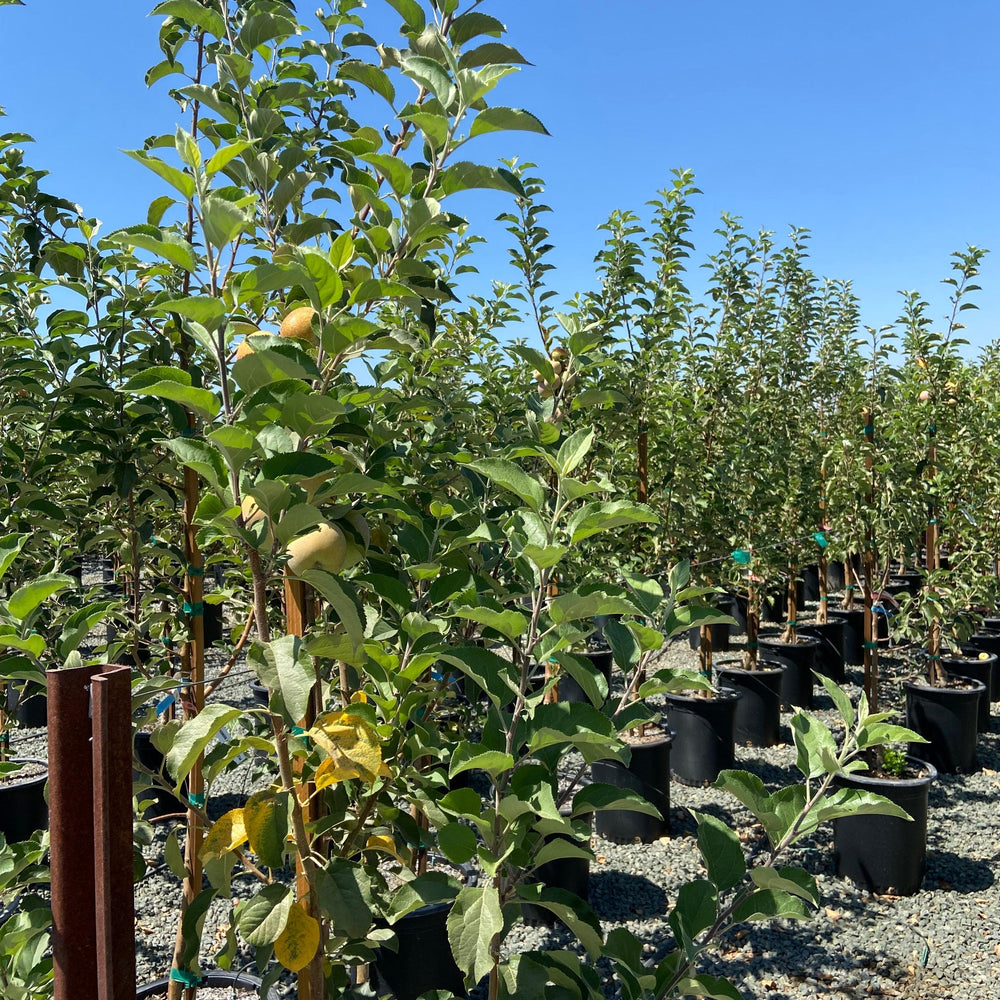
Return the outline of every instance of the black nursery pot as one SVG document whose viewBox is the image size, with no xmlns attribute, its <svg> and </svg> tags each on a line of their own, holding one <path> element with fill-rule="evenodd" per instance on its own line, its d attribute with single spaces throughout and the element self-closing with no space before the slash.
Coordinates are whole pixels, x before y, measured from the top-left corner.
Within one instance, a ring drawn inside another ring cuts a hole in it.
<svg viewBox="0 0 1000 1000">
<path fill-rule="evenodd" d="M 777 633 L 769 635 L 762 634 L 758 636 L 759 649 L 766 658 L 783 666 L 781 690 L 782 707 L 789 708 L 799 707 L 807 709 L 812 709 L 813 676 L 820 640 L 811 636 L 801 636 L 796 644 L 782 642 Z"/>
<path fill-rule="evenodd" d="M 715 781 L 720 771 L 735 766 L 735 712 L 742 693 L 733 689 L 722 689 L 709 698 L 673 693 L 665 694 L 668 724 L 674 735 L 674 746 L 671 759 L 671 774 L 677 780 L 686 785 L 704 785 Z"/>
<path fill-rule="evenodd" d="M 451 900 L 423 906 L 399 919 L 393 926 L 398 941 L 398 951 L 380 949 L 372 968 L 377 988 L 384 984 L 398 1000 L 413 1000 L 428 990 L 445 990 L 461 997 L 467 996 L 463 975 L 455 962 L 448 940 L 447 919 L 452 906 Z"/>
<path fill-rule="evenodd" d="M 990 700 L 994 702 L 1000 701 L 1000 634 L 989 631 L 973 635 L 965 645 L 974 648 L 979 651 L 988 652 L 996 657 L 991 674 L 990 689 Z M 999 619 L 986 619 L 984 624 L 994 620 L 1000 623 Z"/>
<path fill-rule="evenodd" d="M 245 994 L 261 997 L 261 979 L 246 973 L 219 971 L 209 971 L 201 981 L 198 987 L 231 989 L 236 995 Z M 169 978 L 165 977 L 136 989 L 136 1000 L 151 1000 L 166 995 L 169 985 Z M 278 992 L 272 988 L 263 996 L 263 1000 L 278 1000 Z"/>
<path fill-rule="evenodd" d="M 839 607 L 835 608 L 831 607 L 828 611 L 829 617 L 845 620 L 843 646 L 844 660 L 846 664 L 857 666 L 864 664 L 864 607 L 849 609 Z M 876 639 L 888 639 L 888 621 L 886 616 L 874 612 L 874 623 Z"/>
<path fill-rule="evenodd" d="M 11 686 L 7 687 L 8 696 L 7 705 L 9 714 L 15 718 L 20 727 L 30 729 L 46 728 L 47 724 L 47 698 L 44 690 L 37 685 L 30 684 L 22 692 Z"/>
<path fill-rule="evenodd" d="M 908 813 L 912 821 L 893 816 L 869 815 L 845 817 L 834 820 L 834 861 L 837 874 L 872 892 L 911 895 L 920 890 L 926 867 L 926 842 L 929 788 L 938 773 L 931 764 L 910 756 L 906 759 L 910 767 L 926 772 L 921 777 L 908 779 L 879 778 L 862 772 L 835 775 L 834 787 L 860 790 L 884 796 Z"/>
<path fill-rule="evenodd" d="M 614 843 L 652 842 L 670 833 L 670 772 L 672 735 L 668 733 L 653 741 L 631 745 L 631 759 L 627 766 L 616 760 L 595 761 L 591 765 L 592 780 L 636 792 L 659 811 L 659 817 L 624 809 L 601 810 L 596 813 L 595 824 L 597 834 Z"/>
<path fill-rule="evenodd" d="M 532 873 L 531 882 L 541 883 L 548 887 L 567 890 L 586 902 L 589 894 L 590 859 L 585 857 L 556 858 L 543 864 Z M 554 913 L 546 908 L 529 903 L 522 903 L 522 916 L 526 924 L 553 926 L 560 922 Z M 564 834 L 558 833 L 547 836 L 546 841 L 554 840 L 565 840 L 586 848 L 589 844 Z M 571 810 L 559 810 L 565 819 L 571 815 Z"/>
<path fill-rule="evenodd" d="M 820 599 L 819 580 L 819 568 L 817 564 L 813 564 L 802 567 L 800 584 L 801 586 L 801 599 L 807 601 L 817 601 Z"/>
<path fill-rule="evenodd" d="M 970 688 L 943 688 L 904 680 L 903 685 L 906 697 L 906 725 L 928 740 L 928 744 L 911 744 L 909 748 L 911 754 L 921 753 L 921 757 L 942 773 L 969 773 L 977 768 L 977 723 L 979 699 L 985 687 L 981 682 L 969 681 Z"/>
<path fill-rule="evenodd" d="M 151 802 L 143 814 L 148 820 L 177 813 L 186 813 L 187 805 L 165 789 L 155 785 L 140 792 L 137 797 L 139 803 Z M 149 770 L 155 772 L 162 772 L 164 763 L 163 753 L 152 743 L 151 733 L 140 731 L 135 734 L 134 747 L 135 756 L 139 763 Z M 139 780 L 140 774 L 134 771 L 134 780 Z M 186 782 L 182 788 L 186 789 Z"/>
<path fill-rule="evenodd" d="M 780 722 L 781 690 L 783 667 L 761 661 L 761 669 L 751 671 L 733 667 L 724 667 L 717 670 L 719 686 L 740 691 L 741 697 L 737 700 L 734 722 L 734 739 L 736 744 L 758 747 L 769 747 L 781 743 Z"/>
<path fill-rule="evenodd" d="M 558 695 L 559 701 L 566 702 L 583 702 L 590 703 L 586 694 L 578 682 L 563 669 L 559 676 Z M 593 650 L 573 654 L 589 660 L 595 670 L 603 675 L 610 691 L 613 656 L 611 650 Z"/>
<path fill-rule="evenodd" d="M 5 783 L 0 783 L 0 831 L 9 843 L 19 842 L 30 838 L 35 831 L 48 829 L 48 808 L 44 794 L 48 774 L 46 761 L 33 758 L 25 758 L 14 762 L 40 766 L 45 769 L 31 777 L 19 778 L 15 776 Z"/>
<path fill-rule="evenodd" d="M 748 594 L 726 594 L 730 602 L 728 613 L 734 618 L 737 623 L 736 627 L 730 626 L 730 638 L 734 634 L 746 633 L 748 609 Z"/>
<path fill-rule="evenodd" d="M 990 708 L 991 679 L 998 660 L 996 655 L 991 654 L 988 659 L 983 659 L 946 656 L 942 655 L 941 664 L 948 673 L 972 679 L 980 682 L 985 686 L 978 702 L 977 723 L 978 732 L 990 732 Z"/>
<path fill-rule="evenodd" d="M 266 708 L 269 704 L 269 689 L 263 684 L 256 680 L 251 682 L 251 689 L 252 695 L 255 705 Z"/>
<path fill-rule="evenodd" d="M 222 640 L 224 622 L 223 617 L 224 605 L 204 603 L 203 608 L 204 637 L 206 645 L 211 645 Z"/>
<path fill-rule="evenodd" d="M 841 618 L 830 618 L 826 623 L 815 622 L 798 626 L 799 635 L 811 636 L 819 639 L 820 644 L 815 657 L 815 670 L 841 684 L 846 680 L 844 646 L 845 621 Z"/>
</svg>

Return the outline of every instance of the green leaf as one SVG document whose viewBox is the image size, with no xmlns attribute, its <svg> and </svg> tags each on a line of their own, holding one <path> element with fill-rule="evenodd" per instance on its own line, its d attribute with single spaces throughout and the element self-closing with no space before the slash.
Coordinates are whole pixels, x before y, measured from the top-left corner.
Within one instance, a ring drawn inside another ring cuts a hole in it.
<svg viewBox="0 0 1000 1000">
<path fill-rule="evenodd" d="M 262 790 L 250 796 L 243 808 L 244 823 L 250 846 L 263 865 L 273 869 L 282 868 L 285 862 L 285 849 L 290 823 L 290 793 L 285 792 L 275 793 L 270 790 Z"/>
<path fill-rule="evenodd" d="M 475 856 L 478 844 L 475 832 L 469 827 L 459 822 L 451 822 L 440 828 L 437 833 L 438 844 L 445 857 L 455 864 L 465 864 Z"/>
<path fill-rule="evenodd" d="M 512 462 L 500 459 L 482 459 L 469 463 L 468 467 L 503 488 L 515 494 L 537 514 L 541 508 L 545 498 L 545 490 L 538 481 Z"/>
<path fill-rule="evenodd" d="M 216 734 L 226 725 L 243 714 L 242 710 L 221 704 L 210 704 L 203 709 L 201 713 L 181 725 L 165 758 L 166 766 L 176 782 L 176 792 L 180 793 L 180 786 Z"/>
<path fill-rule="evenodd" d="M 404 20 L 404 25 L 409 33 L 421 34 L 426 26 L 426 18 L 422 7 L 418 0 L 386 0 L 386 2 L 396 10 Z"/>
<path fill-rule="evenodd" d="M 245 428 L 232 425 L 226 425 L 211 432 L 208 436 L 208 440 L 220 450 L 231 470 L 238 475 L 242 470 L 246 462 L 254 452 L 256 439 L 252 433 Z"/>
<path fill-rule="evenodd" d="M 589 452 L 593 444 L 596 430 L 592 427 L 586 427 L 578 430 L 565 440 L 559 448 L 556 458 L 560 471 L 559 476 L 568 476 L 576 469 Z"/>
<path fill-rule="evenodd" d="M 457 90 L 448 73 L 446 67 L 436 60 L 425 56 L 410 56 L 403 59 L 401 65 L 402 72 L 436 97 L 445 110 L 450 109 L 457 96 Z"/>
<path fill-rule="evenodd" d="M 693 812 L 698 825 L 698 847 L 705 863 L 709 879 L 722 892 L 732 888 L 740 882 L 747 871 L 742 847 L 738 837 L 732 829 L 714 816 L 705 813 Z"/>
<path fill-rule="evenodd" d="M 491 608 L 484 607 L 460 606 L 452 612 L 453 616 L 477 622 L 495 630 L 506 637 L 513 640 L 522 635 L 527 629 L 527 620 L 523 614 L 512 610 L 499 611 Z"/>
<path fill-rule="evenodd" d="M 674 908 L 669 914 L 668 921 L 675 935 L 676 940 L 687 956 L 692 957 L 697 953 L 693 943 L 696 937 L 715 922 L 718 912 L 718 899 L 715 885 L 704 879 L 697 879 L 680 886 Z"/>
<path fill-rule="evenodd" d="M 231 144 L 220 147 L 210 158 L 205 166 L 206 174 L 210 177 L 220 171 L 234 159 L 253 146 L 252 141 L 240 140 Z"/>
<path fill-rule="evenodd" d="M 837 708 L 845 724 L 846 729 L 849 733 L 853 729 L 855 720 L 855 711 L 848 695 L 838 683 L 828 676 L 816 673 Z"/>
<path fill-rule="evenodd" d="M 478 769 L 493 775 L 498 775 L 513 768 L 515 762 L 513 756 L 500 750 L 483 750 L 480 744 L 461 740 L 451 753 L 449 768 L 449 778 L 453 778 L 460 773 L 474 769 Z"/>
<path fill-rule="evenodd" d="M 289 725 L 297 725 L 306 715 L 310 701 L 311 693 L 316 681 L 315 668 L 312 659 L 305 651 L 302 639 L 295 635 L 286 635 L 266 644 L 254 643 L 248 657 L 249 664 L 255 671 L 261 682 L 272 691 L 272 703 Z"/>
<path fill-rule="evenodd" d="M 750 876 L 755 885 L 763 889 L 779 890 L 797 896 L 817 906 L 820 898 L 819 890 L 812 875 L 800 868 L 788 867 L 777 870 L 768 865 L 751 869 Z"/>
<path fill-rule="evenodd" d="M 614 809 L 623 809 L 656 817 L 663 818 L 658 809 L 635 791 L 593 781 L 579 790 L 573 798 L 572 814 L 574 818 L 592 812 Z"/>
<path fill-rule="evenodd" d="M 13 533 L 0 537 L 0 579 L 4 576 L 20 552 L 28 538 L 27 535 Z"/>
<path fill-rule="evenodd" d="M 192 245 L 179 236 L 166 230 L 151 226 L 134 226 L 115 231 L 107 237 L 109 243 L 117 245 L 145 250 L 154 254 L 174 265 L 192 273 L 197 272 L 199 265 L 199 259 Z"/>
<path fill-rule="evenodd" d="M 777 919 L 809 919 L 810 913 L 802 899 L 781 891 L 770 889 L 761 889 L 751 894 L 734 912 L 733 918 L 736 923 Z"/>
<path fill-rule="evenodd" d="M 599 592 L 584 594 L 572 592 L 558 595 L 549 602 L 549 613 L 554 623 L 561 624 L 567 622 L 591 618 L 602 615 L 627 614 L 634 613 L 635 609 L 629 601 L 622 597 Z"/>
<path fill-rule="evenodd" d="M 206 5 L 199 0 L 165 0 L 154 8 L 151 14 L 175 17 L 193 26 L 203 29 L 218 38 L 225 38 L 226 28 L 224 20 L 214 8 Z"/>
<path fill-rule="evenodd" d="M 586 695 L 590 702 L 597 707 L 603 705 L 608 695 L 608 688 L 607 681 L 603 673 L 595 667 L 590 659 L 565 652 L 555 654 L 562 671 L 574 679 Z"/>
<path fill-rule="evenodd" d="M 469 161 L 457 161 L 441 172 L 434 190 L 445 196 L 451 195 L 464 190 L 481 189 L 497 190 L 520 197 L 526 197 L 523 187 L 517 175 L 506 169 L 479 164 Z"/>
<path fill-rule="evenodd" d="M 523 548 L 521 553 L 540 569 L 551 568 L 559 563 L 568 550 L 567 546 L 560 545 L 540 546 L 529 542 Z"/>
<path fill-rule="evenodd" d="M 265 887 L 249 899 L 243 902 L 236 911 L 236 926 L 244 940 L 253 947 L 261 947 L 272 944 L 284 929 L 293 899 L 293 895 L 288 887 L 280 884 L 272 884 Z"/>
<path fill-rule="evenodd" d="M 220 196 L 209 194 L 202 201 L 202 220 L 205 234 L 210 244 L 218 248 L 226 246 L 246 229 L 249 219 L 247 210 Z"/>
<path fill-rule="evenodd" d="M 806 777 L 813 778 L 828 773 L 836 773 L 839 769 L 836 741 L 829 729 L 813 716 L 806 714 L 800 710 L 795 713 L 790 721 L 794 741 L 797 748 L 797 767 Z"/>
<path fill-rule="evenodd" d="M 323 570 L 313 569 L 298 574 L 299 578 L 320 593 L 337 615 L 355 649 L 360 648 L 364 640 L 362 620 L 357 605 L 338 578 Z"/>
<path fill-rule="evenodd" d="M 470 129 L 469 136 L 473 137 L 495 131 L 511 131 L 515 130 L 533 132 L 545 135 L 549 135 L 548 131 L 539 119 L 531 113 L 523 109 L 496 106 L 484 109 L 477 116 Z"/>
<path fill-rule="evenodd" d="M 143 151 L 137 150 L 126 150 L 126 155 L 147 167 L 168 183 L 176 190 L 183 195 L 186 201 L 190 201 L 193 197 L 195 190 L 195 181 L 191 175 Z"/>
<path fill-rule="evenodd" d="M 326 868 L 319 869 L 316 880 L 318 901 L 321 912 L 330 916 L 335 933 L 358 939 L 366 934 L 372 923 L 371 895 L 368 877 L 362 867 L 343 858 L 334 857 Z"/>
<path fill-rule="evenodd" d="M 38 577 L 17 589 L 8 600 L 8 611 L 13 618 L 23 621 L 47 599 L 63 590 L 76 585 L 74 578 L 64 574 L 50 573 Z"/>
<path fill-rule="evenodd" d="M 744 1000 L 743 996 L 735 986 L 727 979 L 706 974 L 702 974 L 691 978 L 687 977 L 683 978 L 677 983 L 676 996 L 710 998 L 710 1000 Z"/>
<path fill-rule="evenodd" d="M 490 650 L 471 645 L 454 648 L 440 655 L 441 662 L 458 668 L 476 684 L 478 689 L 486 693 L 495 707 L 499 708 L 511 699 L 513 691 L 504 678 L 510 678 L 515 668 L 511 662 L 502 658 Z"/>
<path fill-rule="evenodd" d="M 842 789 L 826 797 L 825 802 L 812 814 L 813 828 L 821 823 L 846 816 L 875 815 L 891 816 L 912 821 L 912 817 L 899 806 L 882 796 L 873 793 L 852 789 Z"/>
<path fill-rule="evenodd" d="M 220 403 L 212 392 L 206 389 L 190 386 L 186 386 L 174 381 L 165 380 L 140 388 L 130 388 L 127 384 L 121 391 L 139 395 L 147 395 L 171 400 L 177 402 L 208 419 L 214 419 L 220 411 Z"/>
<path fill-rule="evenodd" d="M 659 518 L 648 505 L 633 503 L 626 500 L 586 504 L 571 516 L 568 526 L 572 544 L 596 534 L 622 526 L 644 523 L 654 524 L 659 522 Z"/>
<path fill-rule="evenodd" d="M 503 924 L 498 891 L 492 885 L 484 887 L 463 887 L 459 893 L 447 918 L 448 937 L 456 963 L 466 976 L 477 982 L 489 973 L 493 965 L 491 950 L 493 937 L 501 931 Z"/>
<path fill-rule="evenodd" d="M 577 937 L 586 950 L 592 961 L 596 961 L 602 953 L 603 941 L 599 920 L 587 904 L 568 890 L 536 884 L 522 884 L 517 887 L 517 893 L 521 899 L 548 910 L 556 915 Z"/>
<path fill-rule="evenodd" d="M 195 295 L 180 299 L 165 301 L 154 306 L 151 311 L 164 314 L 174 313 L 193 320 L 210 329 L 216 329 L 221 326 L 227 314 L 226 306 L 221 300 L 211 296 L 201 296 Z"/>
</svg>

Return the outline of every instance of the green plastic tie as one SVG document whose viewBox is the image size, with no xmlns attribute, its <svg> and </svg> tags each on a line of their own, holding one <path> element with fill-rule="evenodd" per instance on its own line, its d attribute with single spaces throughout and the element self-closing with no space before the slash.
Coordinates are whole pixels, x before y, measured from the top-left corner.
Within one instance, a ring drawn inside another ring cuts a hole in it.
<svg viewBox="0 0 1000 1000">
<path fill-rule="evenodd" d="M 185 427 L 181 432 L 181 436 L 185 438 L 191 438 L 196 436 L 197 432 L 196 428 L 192 427 Z"/>
<path fill-rule="evenodd" d="M 194 617 L 200 617 L 204 615 L 204 606 L 203 602 L 190 603 L 185 601 L 183 605 L 183 610 L 185 614 Z"/>
<path fill-rule="evenodd" d="M 195 974 L 187 970 L 171 968 L 169 979 L 179 982 L 190 988 L 196 988 L 202 984 L 202 978 Z"/>
<path fill-rule="evenodd" d="M 187 575 L 193 577 L 204 577 L 204 567 L 197 567 L 189 565 L 186 569 Z"/>
<path fill-rule="evenodd" d="M 934 435 L 936 434 L 937 429 L 936 425 L 929 425 L 928 430 L 929 434 Z"/>
<path fill-rule="evenodd" d="M 866 424 L 863 429 L 865 435 L 870 435 L 874 434 L 874 424 Z"/>
<path fill-rule="evenodd" d="M 749 650 L 754 650 L 758 649 L 758 642 L 747 642 L 745 647 Z"/>
<path fill-rule="evenodd" d="M 792 620 L 788 620 L 787 622 L 786 620 L 786 626 L 791 627 L 797 627 L 798 624 L 797 621 Z"/>
<path fill-rule="evenodd" d="M 879 647 L 877 642 L 863 642 L 863 650 L 872 650 L 870 651 L 878 650 Z"/>
<path fill-rule="evenodd" d="M 154 547 L 158 545 L 158 540 L 155 536 L 151 536 L 150 539 L 150 545 L 154 546 Z"/>
<path fill-rule="evenodd" d="M 306 734 L 306 730 L 304 728 L 297 726 L 290 726 L 289 731 L 292 736 L 300 739 L 307 744 L 311 743 L 311 738 Z"/>
<path fill-rule="evenodd" d="M 205 793 L 190 793 L 188 796 L 188 800 L 191 806 L 197 808 L 201 808 L 205 806 L 206 801 L 206 797 Z"/>
<path fill-rule="evenodd" d="M 821 595 L 819 598 L 820 603 L 821 602 L 828 602 L 829 598 L 825 595 Z"/>
<path fill-rule="evenodd" d="M 825 549 L 829 543 L 828 540 L 823 532 L 816 532 L 812 536 L 821 549 Z"/>
<path fill-rule="evenodd" d="M 852 584 L 849 584 L 845 585 L 845 590 L 848 591 L 853 591 L 856 589 L 856 585 Z"/>
<path fill-rule="evenodd" d="M 731 558 L 738 564 L 745 565 L 750 563 L 751 559 L 751 555 L 746 549 L 736 549 L 731 554 Z"/>
<path fill-rule="evenodd" d="M 928 658 L 932 661 L 939 661 L 941 658 L 940 654 L 928 654 Z"/>
<path fill-rule="evenodd" d="M 928 521 L 929 526 L 930 525 L 936 525 L 938 522 L 936 518 L 933 518 Z"/>
</svg>

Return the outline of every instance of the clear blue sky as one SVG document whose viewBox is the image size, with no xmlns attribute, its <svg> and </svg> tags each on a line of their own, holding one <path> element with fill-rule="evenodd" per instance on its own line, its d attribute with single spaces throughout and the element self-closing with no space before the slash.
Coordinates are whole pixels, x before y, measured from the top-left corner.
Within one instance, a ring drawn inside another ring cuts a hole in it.
<svg viewBox="0 0 1000 1000">
<path fill-rule="evenodd" d="M 916 288 L 931 301 L 935 318 L 944 314 L 949 252 L 973 243 L 994 249 L 983 271 L 979 313 L 966 313 L 969 339 L 977 346 L 1000 334 L 1000 122 L 999 4 L 994 0 L 838 0 L 619 0 L 488 0 L 484 9 L 506 20 L 509 41 L 535 64 L 499 86 L 502 102 L 531 109 L 548 125 L 552 138 L 518 133 L 479 148 L 480 159 L 514 155 L 538 163 L 554 213 L 546 218 L 557 248 L 552 285 L 563 298 L 594 284 L 592 258 L 601 245 L 597 227 L 614 207 L 639 210 L 669 179 L 670 167 L 691 167 L 704 193 L 698 200 L 697 261 L 716 246 L 712 233 L 721 210 L 741 215 L 751 231 L 763 227 L 782 233 L 792 224 L 811 228 L 814 271 L 853 280 L 867 324 L 891 323 L 898 311 L 898 289 Z M 152 134 L 172 131 L 178 112 L 162 84 L 147 92 L 142 74 L 159 59 L 151 1 L 134 0 L 27 0 L 27 7 L 0 7 L 0 102 L 9 112 L 0 129 L 32 132 L 38 140 L 29 158 L 51 172 L 51 189 L 78 201 L 109 228 L 144 220 L 146 204 L 162 191 L 154 177 L 119 153 Z M 485 232 L 506 202 L 492 194 L 453 205 Z M 390 38 L 399 18 L 380 0 L 369 0 L 369 15 L 377 36 Z M 490 277 L 504 277 L 496 236 L 481 264 Z M 302 12 L 312 12 L 314 0 L 299 0 Z"/>
</svg>

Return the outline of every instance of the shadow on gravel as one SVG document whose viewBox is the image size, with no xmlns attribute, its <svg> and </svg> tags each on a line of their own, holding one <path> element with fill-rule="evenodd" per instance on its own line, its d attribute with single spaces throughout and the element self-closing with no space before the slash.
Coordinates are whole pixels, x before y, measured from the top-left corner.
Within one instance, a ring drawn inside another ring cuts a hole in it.
<svg viewBox="0 0 1000 1000">
<path fill-rule="evenodd" d="M 589 887 L 589 901 L 592 908 L 601 920 L 613 922 L 633 921 L 637 918 L 664 914 L 668 906 L 668 899 L 664 890 L 646 877 L 614 871 L 591 872 Z"/>
<path fill-rule="evenodd" d="M 987 863 L 959 856 L 949 851 L 940 851 L 929 849 L 927 857 L 927 870 L 924 885 L 924 889 L 939 889 L 955 891 L 961 893 L 979 893 L 995 885 L 995 875 Z"/>
</svg>

